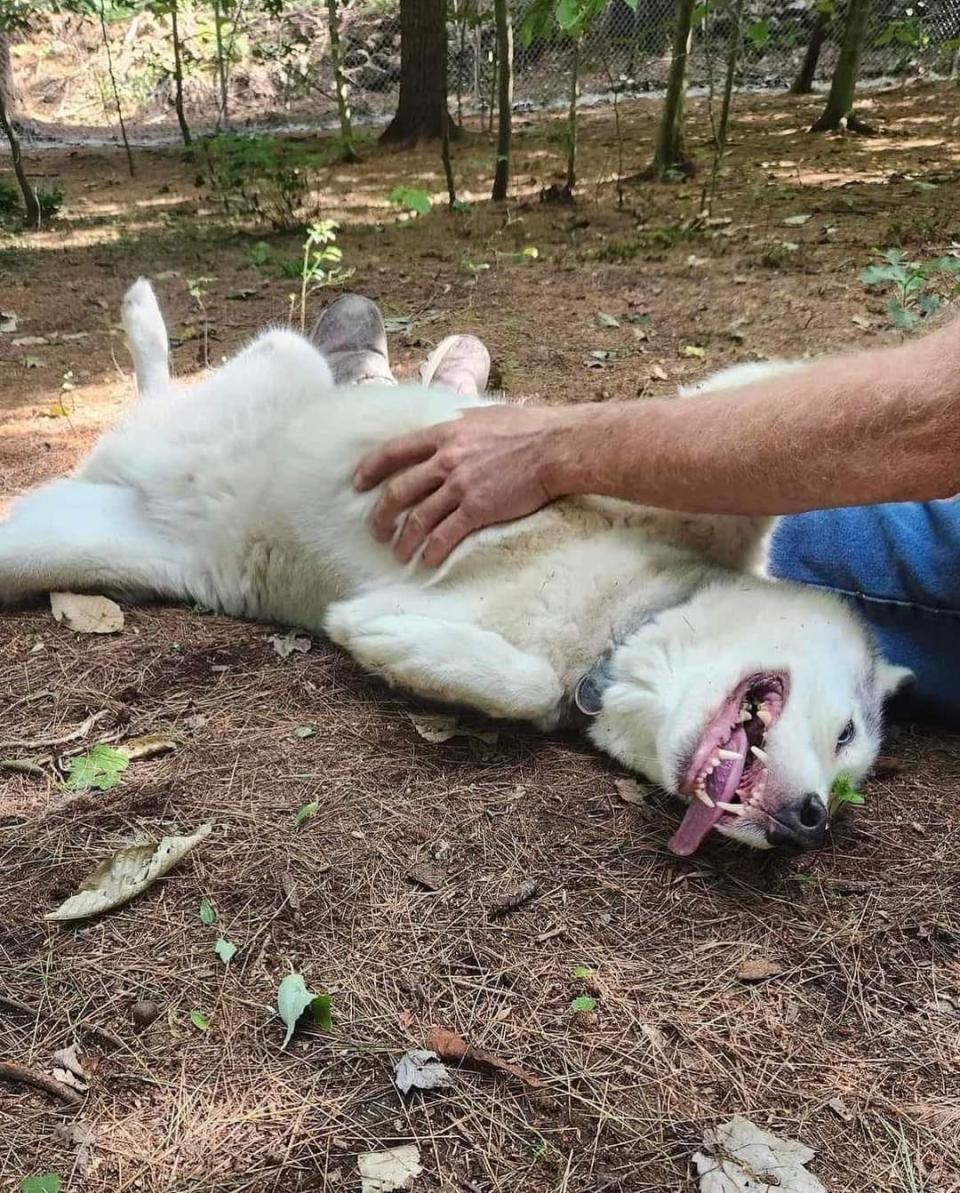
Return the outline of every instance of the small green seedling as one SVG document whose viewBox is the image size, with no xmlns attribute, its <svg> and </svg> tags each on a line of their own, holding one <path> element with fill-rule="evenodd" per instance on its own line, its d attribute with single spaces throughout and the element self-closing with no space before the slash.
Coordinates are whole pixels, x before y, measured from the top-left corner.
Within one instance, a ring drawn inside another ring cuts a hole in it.
<svg viewBox="0 0 960 1193">
<path fill-rule="evenodd" d="M 314 800 L 301 806 L 296 813 L 294 819 L 294 827 L 298 829 L 316 814 L 319 808 L 319 803 Z"/>
<path fill-rule="evenodd" d="M 202 1012 L 198 1010 L 194 1010 L 190 1012 L 190 1021 L 197 1030 L 202 1031 L 208 1030 L 210 1024 L 207 1016 Z"/>
<path fill-rule="evenodd" d="M 582 964 L 574 967 L 570 975 L 575 979 L 585 979 L 593 976 L 593 971 L 591 967 Z"/>
<path fill-rule="evenodd" d="M 60 1193 L 62 1185 L 60 1177 L 53 1173 L 49 1173 L 26 1177 L 21 1183 L 20 1189 L 22 1193 Z"/>
<path fill-rule="evenodd" d="M 893 325 L 902 331 L 912 330 L 920 320 L 938 310 L 944 297 L 954 297 L 960 290 L 957 280 L 960 275 L 960 257 L 943 256 L 924 262 L 908 261 L 899 249 L 889 249 L 879 255 L 881 263 L 865 267 L 858 277 L 865 286 L 893 285 L 895 292 L 883 308 Z M 944 286 L 945 279 L 953 279 L 952 285 Z M 939 293 L 947 288 L 948 294 Z"/>
<path fill-rule="evenodd" d="M 841 775 L 835 779 L 831 789 L 830 800 L 831 812 L 837 812 L 846 805 L 861 806 L 866 802 L 864 795 L 857 791 L 847 776 Z"/>
<path fill-rule="evenodd" d="M 574 998 L 571 1002 L 571 1009 L 577 1013 L 589 1013 L 595 1010 L 597 1003 L 595 998 L 585 995 Z"/>
<path fill-rule="evenodd" d="M 199 917 L 201 921 L 206 927 L 214 924 L 216 920 L 216 912 L 210 900 L 205 895 L 201 900 L 199 907 Z"/>
<path fill-rule="evenodd" d="M 397 207 L 409 217 L 429 214 L 432 208 L 432 199 L 426 191 L 419 189 L 400 185 L 393 188 L 388 196 L 389 202 Z"/>
</svg>

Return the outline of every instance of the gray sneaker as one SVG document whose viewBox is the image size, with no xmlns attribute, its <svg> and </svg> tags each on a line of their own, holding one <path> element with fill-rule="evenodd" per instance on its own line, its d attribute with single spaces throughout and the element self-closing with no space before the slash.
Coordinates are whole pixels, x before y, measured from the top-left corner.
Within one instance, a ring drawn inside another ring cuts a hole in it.
<svg viewBox="0 0 960 1193">
<path fill-rule="evenodd" d="M 325 357 L 338 385 L 379 383 L 397 384 L 389 367 L 387 339 L 383 320 L 376 303 L 358 294 L 344 294 L 336 299 L 320 313 L 309 332 L 309 338 Z"/>
<path fill-rule="evenodd" d="M 421 367 L 420 374 L 421 382 L 425 385 L 441 386 L 463 395 L 478 395 L 484 392 L 488 383 L 491 364 L 489 353 L 482 341 L 473 335 L 452 335 L 443 339 L 431 353 Z"/>
</svg>

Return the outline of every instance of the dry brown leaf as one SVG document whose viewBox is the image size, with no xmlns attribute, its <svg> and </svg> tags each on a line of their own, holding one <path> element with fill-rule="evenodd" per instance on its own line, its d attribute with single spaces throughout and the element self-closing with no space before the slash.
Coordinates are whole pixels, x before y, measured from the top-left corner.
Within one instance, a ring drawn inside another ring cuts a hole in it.
<svg viewBox="0 0 960 1193">
<path fill-rule="evenodd" d="M 441 744 L 458 737 L 473 739 L 490 746 L 497 744 L 498 734 L 496 730 L 475 730 L 462 726 L 456 717 L 444 714 L 407 714 L 420 737 L 434 744 Z"/>
<path fill-rule="evenodd" d="M 759 982 L 780 975 L 783 971 L 783 965 L 771 958 L 759 958 L 743 961 L 737 972 L 737 977 L 741 980 L 747 982 Z"/>
<path fill-rule="evenodd" d="M 693 1159 L 700 1176 L 700 1193 L 749 1193 L 774 1186 L 782 1193 L 826 1193 L 825 1186 L 805 1168 L 815 1154 L 813 1150 L 796 1141 L 783 1139 L 761 1129 L 749 1121 L 738 1116 L 716 1128 L 705 1131 L 703 1137 L 705 1150 L 696 1152 Z"/>
<path fill-rule="evenodd" d="M 205 824 L 193 835 L 164 837 L 159 843 L 148 843 L 120 849 L 110 858 L 104 861 L 81 885 L 80 891 L 66 900 L 59 908 L 45 916 L 46 920 L 67 921 L 96 915 L 125 903 L 151 886 L 154 881 L 168 872 L 191 850 L 209 835 L 213 825 Z"/>
<path fill-rule="evenodd" d="M 425 1047 L 445 1060 L 471 1064 L 499 1074 L 516 1078 L 529 1088 L 540 1089 L 544 1087 L 544 1082 L 536 1075 L 487 1051 L 473 1047 L 455 1033 L 439 1026 L 433 1026 L 428 1029 L 425 1040 Z"/>
<path fill-rule="evenodd" d="M 95 596 L 67 593 L 50 593 L 51 610 L 55 620 L 64 624 L 70 629 L 80 633 L 106 634 L 119 632 L 124 626 L 124 614 L 116 603 L 102 596 Z"/>
<path fill-rule="evenodd" d="M 411 1188 L 414 1180 L 422 1171 L 419 1148 L 414 1143 L 378 1152 L 359 1153 L 357 1160 L 361 1183 L 361 1193 L 391 1193 L 391 1191 Z"/>
<path fill-rule="evenodd" d="M 645 791 L 635 779 L 624 778 L 614 780 L 614 785 L 620 799 L 627 804 L 637 806 L 645 803 Z"/>
<path fill-rule="evenodd" d="M 115 747 L 131 761 L 150 759 L 177 749 L 178 744 L 174 739 L 156 735 L 144 735 L 126 740 Z"/>
<path fill-rule="evenodd" d="M 52 1059 L 55 1065 L 68 1070 L 81 1080 L 86 1080 L 87 1076 L 77 1055 L 77 1045 L 75 1044 L 55 1052 Z"/>
</svg>

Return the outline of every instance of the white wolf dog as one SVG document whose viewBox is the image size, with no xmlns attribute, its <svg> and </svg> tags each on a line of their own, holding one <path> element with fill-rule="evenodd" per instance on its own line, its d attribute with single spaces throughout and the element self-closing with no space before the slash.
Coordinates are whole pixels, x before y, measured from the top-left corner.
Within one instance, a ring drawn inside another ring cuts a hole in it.
<svg viewBox="0 0 960 1193">
<path fill-rule="evenodd" d="M 786 842 L 811 848 L 824 842 L 833 785 L 841 774 L 856 783 L 868 772 L 879 749 L 883 701 L 908 674 L 881 659 L 855 613 L 831 595 L 772 581 L 762 576 L 770 519 L 681 516 L 603 498 L 564 499 L 528 517 L 471 535 L 436 572 L 398 561 L 368 530 L 375 494 L 355 492 L 351 478 L 360 457 L 388 438 L 458 416 L 459 409 L 487 401 L 417 386 L 335 387 L 323 356 L 306 339 L 288 330 L 269 330 L 216 372 L 187 389 L 170 383 L 167 330 L 150 284 L 141 279 L 127 293 L 123 313 L 140 395 L 121 425 L 105 433 L 72 477 L 51 482 L 19 499 L 0 531 L 0 603 L 8 606 L 55 590 L 198 602 L 234 616 L 271 620 L 325 633 L 371 673 L 418 696 L 549 729 L 576 722 L 597 747 L 686 801 L 688 808 L 670 846 L 679 854 L 691 854 L 711 830 L 759 848 Z M 699 390 L 719 389 L 798 365 L 781 363 L 733 369 L 709 380 Z"/>
</svg>

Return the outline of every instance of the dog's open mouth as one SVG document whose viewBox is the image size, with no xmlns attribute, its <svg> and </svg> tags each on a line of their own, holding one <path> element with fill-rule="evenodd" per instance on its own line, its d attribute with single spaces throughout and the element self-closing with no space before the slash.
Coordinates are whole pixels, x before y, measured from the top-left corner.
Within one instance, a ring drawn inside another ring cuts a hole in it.
<svg viewBox="0 0 960 1193">
<path fill-rule="evenodd" d="M 690 797 L 690 805 L 680 826 L 668 845 L 675 854 L 686 856 L 694 853 L 711 829 L 723 821 L 731 823 L 762 797 L 766 782 L 767 759 L 763 749 L 767 732 L 781 714 L 787 697 L 788 679 L 784 674 L 769 673 L 750 676 L 739 685 L 707 725 L 680 782 L 680 792 Z"/>
</svg>

